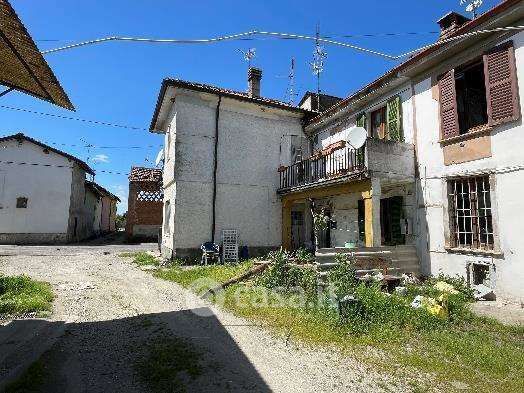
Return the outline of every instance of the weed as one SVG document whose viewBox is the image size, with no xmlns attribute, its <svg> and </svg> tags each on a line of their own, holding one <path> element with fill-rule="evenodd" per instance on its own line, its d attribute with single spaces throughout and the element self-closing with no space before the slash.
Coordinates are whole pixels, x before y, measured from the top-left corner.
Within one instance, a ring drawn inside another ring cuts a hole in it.
<svg viewBox="0 0 524 393">
<path fill-rule="evenodd" d="M 18 276 L 0 276 L 0 314 L 20 314 L 24 313 L 50 311 L 52 306 L 52 302 L 54 298 L 50 284 L 44 282 L 36 281 L 25 275 Z"/>
<path fill-rule="evenodd" d="M 157 258 L 156 258 L 152 255 L 146 252 L 137 252 L 133 253 L 123 253 L 119 254 L 120 257 L 129 258 L 133 258 L 133 263 L 134 263 L 139 266 L 158 266 L 161 264 L 160 263 Z"/>
</svg>

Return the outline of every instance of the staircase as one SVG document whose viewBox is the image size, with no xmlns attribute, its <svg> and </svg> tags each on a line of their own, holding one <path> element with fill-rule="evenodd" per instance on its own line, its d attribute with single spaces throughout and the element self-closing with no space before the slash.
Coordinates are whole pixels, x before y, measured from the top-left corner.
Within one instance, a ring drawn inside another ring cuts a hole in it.
<svg viewBox="0 0 524 393">
<path fill-rule="evenodd" d="M 385 259 L 388 263 L 388 273 L 396 275 L 400 275 L 404 273 L 412 273 L 417 276 L 420 274 L 420 266 L 415 246 L 406 245 L 400 246 L 367 247 L 348 249 L 350 248 L 326 248 L 317 250 L 315 255 L 317 271 L 322 272 L 326 272 L 337 265 L 336 258 L 337 254 L 352 254 L 357 258 L 362 257 L 362 259 L 375 258 Z M 358 269 L 363 273 L 368 272 L 381 271 L 371 267 L 367 270 Z"/>
</svg>

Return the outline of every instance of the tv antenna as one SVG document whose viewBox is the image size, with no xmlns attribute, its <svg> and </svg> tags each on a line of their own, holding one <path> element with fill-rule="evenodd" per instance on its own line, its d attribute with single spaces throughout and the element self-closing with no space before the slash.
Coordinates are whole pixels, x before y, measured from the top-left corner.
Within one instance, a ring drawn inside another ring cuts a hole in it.
<svg viewBox="0 0 524 393">
<path fill-rule="evenodd" d="M 289 104 L 293 105 L 297 94 L 295 90 L 295 58 L 293 57 L 292 56 L 291 61 L 290 70 L 288 76 L 288 80 L 289 80 L 286 94 L 287 96 L 287 100 Z"/>
<path fill-rule="evenodd" d="M 477 16 L 477 9 L 478 9 L 482 6 L 483 2 L 483 0 L 461 0 L 460 3 L 462 5 L 467 4 L 466 9 L 466 11 L 472 13 L 473 15 L 474 20 Z"/>
<path fill-rule="evenodd" d="M 248 62 L 248 67 L 251 68 L 252 62 L 253 60 L 256 56 L 256 48 L 250 48 L 246 51 L 244 51 L 240 49 L 237 50 L 242 53 L 244 58 L 244 60 Z"/>
<path fill-rule="evenodd" d="M 313 73 L 317 78 L 317 110 L 320 111 L 320 91 L 321 93 L 320 84 L 320 78 L 321 74 L 324 70 L 324 61 L 327 57 L 327 54 L 323 48 L 320 44 L 320 26 L 318 22 L 316 28 L 316 33 L 315 48 L 313 54 L 313 61 L 310 63 L 312 68 Z"/>
</svg>

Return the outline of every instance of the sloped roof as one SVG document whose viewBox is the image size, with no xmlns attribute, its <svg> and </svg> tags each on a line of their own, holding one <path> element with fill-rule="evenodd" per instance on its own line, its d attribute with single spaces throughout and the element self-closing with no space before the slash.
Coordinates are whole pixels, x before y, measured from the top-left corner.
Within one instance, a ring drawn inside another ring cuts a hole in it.
<svg viewBox="0 0 524 393">
<path fill-rule="evenodd" d="M 166 91 L 168 87 L 176 87 L 196 91 L 215 94 L 243 101 L 290 111 L 300 113 L 311 113 L 311 112 L 297 106 L 275 99 L 257 96 L 251 96 L 246 92 L 238 91 L 201 83 L 193 82 L 170 78 L 166 78 L 162 82 L 161 88 L 158 97 L 154 113 L 150 126 L 150 130 L 154 130 Z"/>
<path fill-rule="evenodd" d="M 118 201 L 118 202 L 122 202 L 121 201 L 117 196 L 113 194 L 103 187 L 96 183 L 91 181 L 85 181 L 85 185 L 95 193 L 101 196 L 106 196 Z"/>
<path fill-rule="evenodd" d="M 132 167 L 129 176 L 129 182 L 158 182 L 162 181 L 162 170 L 156 168 L 136 167 Z"/>
<path fill-rule="evenodd" d="M 50 102 L 54 104 L 70 110 L 75 110 L 73 105 L 40 52 L 23 24 L 10 4 L 7 0 L 0 0 L 0 83 L 6 86 Z"/>
<path fill-rule="evenodd" d="M 30 142 L 55 153 L 63 156 L 70 160 L 74 161 L 85 171 L 90 174 L 95 175 L 94 170 L 90 168 L 88 164 L 76 157 L 67 153 L 50 146 L 44 143 L 27 136 L 22 133 L 18 133 L 10 136 L 0 137 L 0 142 L 11 140 L 23 141 L 24 140 Z"/>
<path fill-rule="evenodd" d="M 441 42 L 437 41 L 436 45 L 421 50 L 413 55 L 403 62 L 391 69 L 375 80 L 319 114 L 308 121 L 307 126 L 314 125 L 329 118 L 348 107 L 354 102 L 360 98 L 371 93 L 382 86 L 384 86 L 391 80 L 397 78 L 398 74 L 403 70 L 423 59 L 427 56 L 447 45 L 446 39 Z M 492 18 L 506 11 L 512 7 L 522 2 L 522 0 L 505 0 L 476 18 L 465 23 L 445 38 L 450 39 L 471 32 L 478 27 Z"/>
</svg>

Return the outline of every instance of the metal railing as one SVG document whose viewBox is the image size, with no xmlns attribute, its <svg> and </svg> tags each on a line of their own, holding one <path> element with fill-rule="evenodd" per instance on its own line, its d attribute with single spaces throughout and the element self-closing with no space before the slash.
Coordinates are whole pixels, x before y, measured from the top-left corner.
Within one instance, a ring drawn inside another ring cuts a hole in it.
<svg viewBox="0 0 524 393">
<path fill-rule="evenodd" d="M 280 182 L 280 189 L 287 189 L 329 180 L 362 171 L 365 167 L 365 147 L 358 149 L 342 148 L 325 155 L 315 155 L 287 167 L 283 167 L 279 168 Z"/>
</svg>

